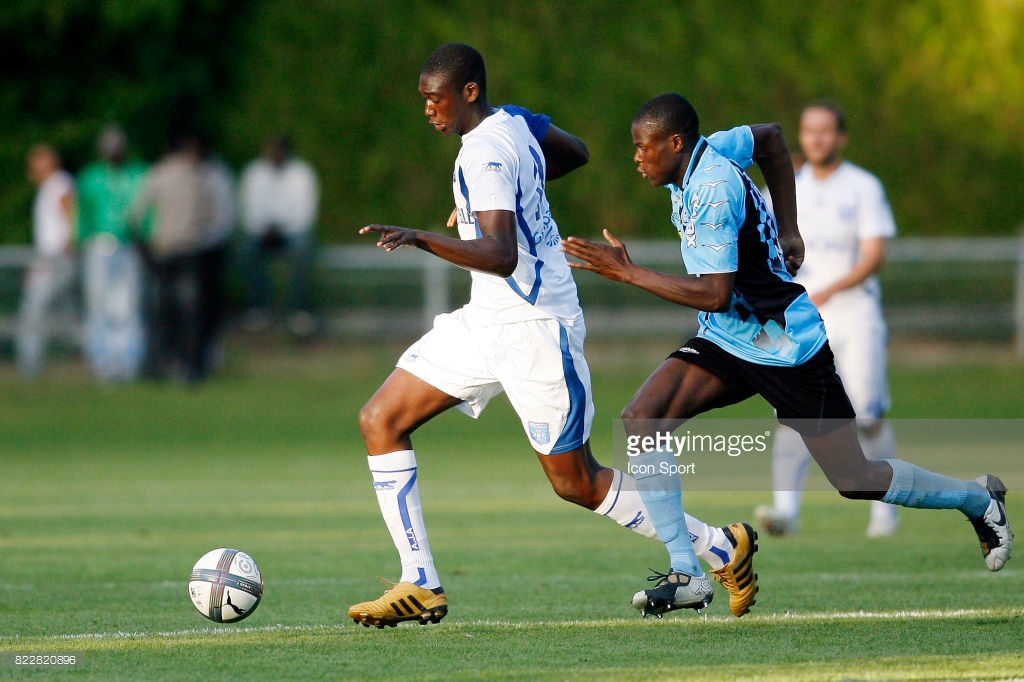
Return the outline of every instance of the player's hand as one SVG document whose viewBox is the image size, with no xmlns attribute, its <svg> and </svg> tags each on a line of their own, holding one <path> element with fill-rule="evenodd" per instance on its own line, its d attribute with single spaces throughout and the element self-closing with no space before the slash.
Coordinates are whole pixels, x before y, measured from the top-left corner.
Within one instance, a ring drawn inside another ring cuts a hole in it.
<svg viewBox="0 0 1024 682">
<path fill-rule="evenodd" d="M 796 275 L 804 260 L 804 241 L 798 233 L 797 235 L 784 238 L 779 237 L 783 252 L 785 266 L 790 275 Z"/>
<path fill-rule="evenodd" d="M 823 305 L 831 298 L 832 294 L 831 290 L 826 289 L 826 290 L 819 291 L 808 295 L 815 306 L 820 308 Z"/>
<path fill-rule="evenodd" d="M 633 264 L 623 243 L 613 236 L 606 228 L 602 234 L 608 243 L 604 244 L 570 236 L 562 241 L 562 250 L 568 255 L 578 259 L 584 262 L 569 262 L 569 267 L 591 271 L 611 280 L 624 282 L 628 280 L 628 273 Z"/>
<path fill-rule="evenodd" d="M 377 233 L 380 235 L 376 245 L 390 253 L 401 246 L 412 248 L 417 247 L 418 230 L 386 225 L 373 224 L 362 227 L 359 231 L 359 234 Z"/>
<path fill-rule="evenodd" d="M 457 209 L 453 209 L 451 213 L 446 222 L 446 227 L 451 228 L 456 227 L 457 223 Z"/>
</svg>

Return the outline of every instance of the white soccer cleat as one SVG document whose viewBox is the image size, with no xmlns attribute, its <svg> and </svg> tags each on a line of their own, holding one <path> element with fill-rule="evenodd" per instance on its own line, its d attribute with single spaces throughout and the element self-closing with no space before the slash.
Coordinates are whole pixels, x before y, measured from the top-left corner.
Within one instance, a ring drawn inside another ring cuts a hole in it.
<svg viewBox="0 0 1024 682">
<path fill-rule="evenodd" d="M 649 615 L 655 615 L 660 619 L 665 612 L 679 609 L 690 608 L 694 609 L 699 613 L 710 604 L 713 598 L 713 589 L 710 582 L 705 575 L 692 576 L 682 572 L 670 570 L 666 575 L 654 571 L 647 581 L 658 581 L 654 588 L 636 592 L 632 599 L 633 606 L 640 611 L 641 615 L 645 618 Z"/>
<path fill-rule="evenodd" d="M 871 514 L 869 523 L 866 530 L 866 534 L 867 538 L 872 539 L 882 538 L 891 536 L 895 534 L 899 527 L 899 518 L 896 506 L 878 501 L 874 499 L 871 503 Z"/>
<path fill-rule="evenodd" d="M 783 515 L 773 507 L 768 505 L 760 505 L 754 511 L 754 519 L 756 524 L 771 536 L 795 535 L 798 529 L 796 519 Z"/>
<path fill-rule="evenodd" d="M 1000 571 L 1010 558 L 1014 536 L 1005 513 L 1005 505 L 1006 487 L 999 478 L 993 475 L 984 475 L 974 479 L 988 491 L 991 499 L 984 515 L 977 519 L 970 520 L 978 536 L 986 564 L 990 571 Z"/>
</svg>

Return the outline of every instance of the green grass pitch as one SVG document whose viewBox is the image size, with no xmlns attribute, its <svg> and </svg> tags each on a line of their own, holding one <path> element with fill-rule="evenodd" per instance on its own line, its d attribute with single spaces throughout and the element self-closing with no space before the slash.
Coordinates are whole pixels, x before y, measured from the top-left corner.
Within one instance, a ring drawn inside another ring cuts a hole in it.
<svg viewBox="0 0 1024 682">
<path fill-rule="evenodd" d="M 217 679 L 524 680 L 864 680 L 1007 679 L 1024 676 L 1024 569 L 1020 555 L 997 575 L 985 570 L 973 531 L 958 512 L 903 511 L 899 535 L 874 542 L 863 538 L 867 507 L 826 492 L 809 492 L 800 535 L 783 539 L 762 537 L 755 562 L 762 584 L 756 607 L 743 619 L 730 617 L 723 589 L 704 616 L 688 612 L 643 621 L 629 605 L 630 595 L 645 584 L 648 567 L 664 568 L 664 548 L 554 497 L 505 399 L 498 398 L 477 424 L 454 412 L 443 416 L 417 433 L 422 495 L 432 546 L 452 607 L 442 624 L 366 630 L 346 618 L 349 604 L 380 595 L 374 575 L 397 578 L 397 557 L 378 512 L 355 422 L 357 410 L 388 371 L 399 348 L 332 347 L 277 352 L 269 359 L 239 346 L 224 376 L 197 390 L 151 385 L 99 389 L 76 366 L 57 368 L 39 384 L 24 384 L 5 366 L 0 380 L 0 679 L 195 680 Z M 1024 367 L 1011 363 L 919 362 L 893 365 L 894 417 L 1017 417 L 1024 400 Z M 220 545 L 237 547 L 257 558 L 266 582 L 260 609 L 242 623 L 218 625 L 201 618 L 188 600 L 185 581 L 196 558 Z M 608 462 L 613 418 L 669 345 L 655 349 L 591 349 L 597 407 L 593 441 L 598 458 Z M 770 501 L 769 492 L 694 493 L 686 495 L 687 509 L 716 524 L 748 519 L 755 504 Z M 16 669 L 13 654 L 75 652 L 82 660 L 74 670 Z M 1024 522 L 1024 498 L 1011 489 L 1008 512 L 1019 528 Z M 731 414 L 766 416 L 766 406 L 753 401 Z M 983 452 L 971 467 L 986 472 Z M 768 456 L 752 461 L 767 470 Z"/>
</svg>

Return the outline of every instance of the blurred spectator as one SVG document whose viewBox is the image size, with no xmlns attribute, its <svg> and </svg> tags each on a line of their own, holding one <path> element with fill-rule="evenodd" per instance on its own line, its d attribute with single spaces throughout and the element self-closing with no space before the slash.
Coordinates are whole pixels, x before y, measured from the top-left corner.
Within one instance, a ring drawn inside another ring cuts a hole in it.
<svg viewBox="0 0 1024 682">
<path fill-rule="evenodd" d="M 30 181 L 38 187 L 33 206 L 33 236 L 34 256 L 25 277 L 18 321 L 16 348 L 18 366 L 24 377 L 31 378 L 37 376 L 43 367 L 48 340 L 52 332 L 54 313 L 65 313 L 69 316 L 74 312 L 73 291 L 75 268 L 73 216 L 75 199 L 74 178 L 62 168 L 61 158 L 55 149 L 48 145 L 41 144 L 31 147 L 27 159 L 27 173 Z"/>
<path fill-rule="evenodd" d="M 146 344 L 142 302 L 144 272 L 142 259 L 134 240 L 128 217 L 129 207 L 145 181 L 146 165 L 140 161 L 127 159 L 128 141 L 124 131 L 113 123 L 103 128 L 97 140 L 99 159 L 84 167 L 78 178 L 79 208 L 79 237 L 84 246 L 83 273 L 85 300 L 85 348 L 87 358 L 96 377 L 104 381 L 127 381 L 137 378 L 143 362 Z"/>
<path fill-rule="evenodd" d="M 845 114 L 835 105 L 820 102 L 806 107 L 801 114 L 799 138 L 804 160 L 795 177 L 799 225 L 805 245 L 805 260 L 795 279 L 804 287 L 821 314 L 840 376 L 856 412 L 859 441 L 866 456 L 872 460 L 894 459 L 896 446 L 893 429 L 885 417 L 890 405 L 887 377 L 887 328 L 881 305 L 881 290 L 877 275 L 885 262 L 886 242 L 896 235 L 896 225 L 880 179 L 842 157 L 848 141 Z M 811 456 L 797 432 L 780 425 L 773 440 L 773 470 L 774 504 L 755 509 L 755 517 L 768 532 L 777 535 L 795 532 L 802 501 L 802 491 Z M 866 534 L 873 538 L 890 536 L 898 529 L 897 507 L 873 499 Z"/>
<path fill-rule="evenodd" d="M 200 253 L 204 246 L 204 229 L 211 223 L 212 201 L 201 163 L 201 147 L 195 135 L 180 135 L 173 139 L 170 150 L 151 168 L 141 193 L 132 206 L 133 222 L 140 225 L 147 216 L 152 221 L 146 242 L 149 263 L 156 280 L 156 308 L 150 341 L 154 344 L 155 374 L 162 377 L 169 372 L 182 383 L 191 384 L 204 379 L 204 370 L 200 270 Z"/>
<path fill-rule="evenodd" d="M 221 364 L 223 354 L 220 342 L 220 334 L 226 308 L 225 275 L 227 263 L 229 240 L 236 223 L 236 187 L 232 171 L 217 155 L 212 154 L 204 140 L 202 151 L 203 156 L 201 168 L 203 180 L 211 199 L 209 221 L 205 227 L 199 259 L 201 302 L 201 329 L 204 369 L 205 373 L 211 373 Z"/>
<path fill-rule="evenodd" d="M 268 257 L 281 251 L 287 256 L 291 277 L 288 301 L 288 326 L 292 333 L 305 336 L 315 332 L 315 322 L 310 313 L 308 302 L 308 289 L 313 253 L 313 229 L 319 202 L 319 182 L 316 173 L 308 163 L 293 156 L 291 144 L 288 137 L 273 137 L 265 144 L 262 157 L 251 162 L 245 169 L 241 178 L 240 197 L 241 220 L 245 233 L 242 253 L 249 307 L 244 320 L 244 328 L 255 331 L 268 327 L 271 320 L 271 284 L 268 272 Z"/>
</svg>

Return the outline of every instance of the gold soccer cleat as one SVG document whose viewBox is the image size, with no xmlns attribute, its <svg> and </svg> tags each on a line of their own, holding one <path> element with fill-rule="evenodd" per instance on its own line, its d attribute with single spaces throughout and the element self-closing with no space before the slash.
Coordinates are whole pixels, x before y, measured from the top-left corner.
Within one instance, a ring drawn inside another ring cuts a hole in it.
<svg viewBox="0 0 1024 682">
<path fill-rule="evenodd" d="M 448 613 L 447 596 L 439 587 L 437 592 L 420 587 L 410 582 L 393 583 L 378 576 L 377 580 L 388 588 L 379 599 L 352 605 L 348 612 L 353 621 L 367 627 L 374 626 L 381 630 L 384 626 L 394 627 L 400 622 L 416 620 L 419 624 L 438 623 Z"/>
<path fill-rule="evenodd" d="M 757 533 L 747 523 L 734 523 L 722 529 L 734 547 L 732 559 L 725 566 L 713 572 L 713 577 L 729 592 L 730 610 L 735 617 L 742 617 L 755 603 L 755 596 L 758 591 L 757 576 L 753 569 L 753 555 L 759 549 L 756 543 Z"/>
</svg>

